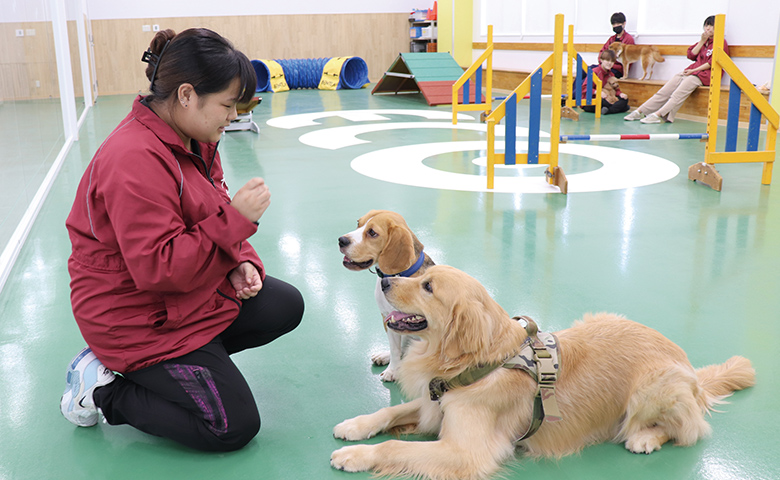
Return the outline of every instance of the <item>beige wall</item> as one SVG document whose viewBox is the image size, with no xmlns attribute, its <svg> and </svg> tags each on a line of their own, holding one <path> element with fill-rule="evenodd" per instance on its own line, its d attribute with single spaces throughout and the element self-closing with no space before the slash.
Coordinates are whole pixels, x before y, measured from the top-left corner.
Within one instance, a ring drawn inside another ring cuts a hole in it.
<svg viewBox="0 0 780 480">
<path fill-rule="evenodd" d="M 22 100 L 59 97 L 59 88 L 52 26 L 51 22 L 16 22 L 14 23 L 0 23 L 0 99 L 13 100 Z M 75 95 L 79 97 L 83 95 L 77 38 L 77 27 L 75 21 L 67 21 Z M 25 35 L 21 37 L 15 36 L 18 29 L 24 30 Z"/>
<path fill-rule="evenodd" d="M 51 22 L 17 22 L 15 23 L 0 23 L 0 97 L 7 100 L 56 97 L 58 93 L 58 82 L 52 29 Z M 16 36 L 17 28 L 29 32 L 34 31 L 35 35 Z"/>
<path fill-rule="evenodd" d="M 347 56 L 359 56 L 367 62 L 370 81 L 377 81 L 400 52 L 409 50 L 408 13 L 390 13 L 386 14 L 324 15 L 280 15 L 137 19 L 93 20 L 92 24 L 99 95 L 145 92 L 149 84 L 144 74 L 145 66 L 139 59 L 153 36 L 153 32 L 142 32 L 142 25 L 159 25 L 161 29 L 170 28 L 178 32 L 191 27 L 203 27 L 212 29 L 230 40 L 251 59 L 281 59 Z"/>
</svg>

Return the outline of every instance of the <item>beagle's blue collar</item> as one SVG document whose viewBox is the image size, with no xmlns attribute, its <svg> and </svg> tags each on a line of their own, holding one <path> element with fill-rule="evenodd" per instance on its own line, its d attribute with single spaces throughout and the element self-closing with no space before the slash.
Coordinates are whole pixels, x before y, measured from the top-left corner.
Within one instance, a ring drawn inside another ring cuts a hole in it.
<svg viewBox="0 0 780 480">
<path fill-rule="evenodd" d="M 387 274 L 383 272 L 377 267 L 376 272 L 377 276 L 381 278 L 388 277 L 409 277 L 415 273 L 420 269 L 423 264 L 425 256 L 424 252 L 421 252 L 419 257 L 415 263 L 410 268 L 399 273 L 393 274 Z"/>
</svg>

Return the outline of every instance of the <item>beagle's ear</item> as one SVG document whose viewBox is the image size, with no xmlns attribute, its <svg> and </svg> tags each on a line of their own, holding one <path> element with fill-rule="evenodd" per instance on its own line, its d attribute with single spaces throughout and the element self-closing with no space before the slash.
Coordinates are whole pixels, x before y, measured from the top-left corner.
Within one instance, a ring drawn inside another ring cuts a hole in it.
<svg viewBox="0 0 780 480">
<path fill-rule="evenodd" d="M 415 255 L 413 234 L 407 229 L 399 225 L 390 225 L 388 229 L 386 243 L 378 258 L 378 268 L 384 272 L 390 274 L 400 273 L 410 267 L 410 259 L 416 260 Z"/>
<path fill-rule="evenodd" d="M 443 335 L 441 345 L 441 357 L 444 362 L 455 360 L 465 355 L 475 355 L 479 356 L 486 355 L 490 346 L 491 323 L 486 313 L 485 308 L 481 303 L 473 300 L 461 299 L 454 304 L 450 312 L 450 322 Z"/>
</svg>

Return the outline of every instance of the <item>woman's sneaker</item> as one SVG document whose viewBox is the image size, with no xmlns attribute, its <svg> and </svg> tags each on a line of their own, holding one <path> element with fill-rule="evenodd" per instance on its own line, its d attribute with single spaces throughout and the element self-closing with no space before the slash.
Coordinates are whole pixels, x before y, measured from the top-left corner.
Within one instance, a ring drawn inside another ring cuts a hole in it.
<svg viewBox="0 0 780 480">
<path fill-rule="evenodd" d="M 655 113 L 651 113 L 651 114 L 644 118 L 640 120 L 640 123 L 647 124 L 656 124 L 665 123 L 665 120 L 661 117 L 659 116 Z"/>
<path fill-rule="evenodd" d="M 633 121 L 640 120 L 644 118 L 644 114 L 643 114 L 637 109 L 624 117 L 624 120 L 629 121 Z"/>
<path fill-rule="evenodd" d="M 76 426 L 89 427 L 97 424 L 99 415 L 93 399 L 95 388 L 107 385 L 115 379 L 115 375 L 100 362 L 88 346 L 81 351 L 69 364 L 66 377 L 66 389 L 61 399 L 61 411 L 64 417 Z"/>
</svg>

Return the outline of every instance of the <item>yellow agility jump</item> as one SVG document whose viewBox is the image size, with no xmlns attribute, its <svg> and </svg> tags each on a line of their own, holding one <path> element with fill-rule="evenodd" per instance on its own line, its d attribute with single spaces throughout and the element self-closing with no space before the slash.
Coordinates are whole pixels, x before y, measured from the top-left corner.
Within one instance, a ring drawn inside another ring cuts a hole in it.
<svg viewBox="0 0 780 480">
<path fill-rule="evenodd" d="M 780 123 L 778 112 L 769 104 L 723 50 L 725 19 L 725 14 L 716 15 L 713 43 L 712 61 L 707 124 L 708 141 L 706 145 L 704 162 L 692 165 L 688 171 L 689 179 L 705 184 L 718 191 L 722 189 L 722 178 L 713 165 L 717 163 L 763 163 L 762 184 L 769 185 L 771 183 L 777 133 Z M 726 132 L 726 139 L 724 151 L 718 153 L 716 146 L 721 88 L 720 86 L 723 70 L 731 77 Z M 736 151 L 739 124 L 739 109 L 741 93 L 745 93 L 752 104 L 749 120 L 747 144 L 745 151 Z M 762 152 L 758 150 L 758 140 L 762 114 L 768 122 L 765 148 Z"/>
</svg>

